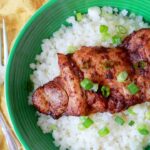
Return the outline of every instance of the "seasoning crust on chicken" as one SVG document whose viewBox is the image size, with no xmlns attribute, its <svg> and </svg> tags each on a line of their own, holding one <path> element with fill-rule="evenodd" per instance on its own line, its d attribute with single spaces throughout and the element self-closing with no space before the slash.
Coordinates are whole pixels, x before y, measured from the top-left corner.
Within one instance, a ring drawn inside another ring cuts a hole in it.
<svg viewBox="0 0 150 150">
<path fill-rule="evenodd" d="M 150 29 L 141 29 L 139 30 L 134 32 L 130 35 L 127 37 L 126 37 L 121 46 L 125 48 L 128 52 L 130 59 L 130 60 L 134 66 L 136 70 L 136 74 L 139 75 L 150 78 L 149 77 L 150 69 L 150 37 Z"/>
<path fill-rule="evenodd" d="M 135 71 L 134 80 L 140 89 L 141 93 L 141 99 L 143 99 L 145 101 L 150 101 L 150 29 L 141 29 L 139 30 L 134 32 L 124 39 L 123 44 L 122 42 L 121 47 L 123 47 L 127 50 L 129 57 L 130 60 L 134 67 Z"/>
<path fill-rule="evenodd" d="M 133 33 L 126 38 L 120 46 L 115 48 L 93 47 L 86 47 L 84 46 L 73 54 L 66 55 L 62 54 L 58 54 L 58 62 L 60 69 L 60 76 L 40 87 L 34 92 L 32 100 L 34 105 L 39 111 L 43 113 L 52 115 L 54 118 L 58 118 L 63 115 L 80 116 L 87 115 L 98 112 L 109 112 L 114 113 L 122 111 L 133 105 L 145 102 L 146 101 L 150 101 L 150 79 L 149 74 L 150 52 L 150 29 L 143 29 Z"/>
</svg>

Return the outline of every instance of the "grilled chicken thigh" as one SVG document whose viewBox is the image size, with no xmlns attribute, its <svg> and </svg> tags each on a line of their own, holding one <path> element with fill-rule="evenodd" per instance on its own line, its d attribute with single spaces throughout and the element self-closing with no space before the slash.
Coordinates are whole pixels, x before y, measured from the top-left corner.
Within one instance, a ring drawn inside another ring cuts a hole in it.
<svg viewBox="0 0 150 150">
<path fill-rule="evenodd" d="M 61 73 L 59 77 L 58 77 L 46 84 L 36 90 L 33 95 L 33 103 L 38 110 L 43 113 L 52 115 L 54 118 L 58 118 L 63 115 L 70 115 L 75 116 L 88 115 L 92 113 L 110 111 L 108 112 L 114 113 L 119 112 L 126 109 L 130 106 L 141 103 L 145 101 L 150 101 L 150 79 L 149 74 L 150 52 L 149 46 L 150 46 L 150 29 L 143 29 L 138 31 L 137 31 L 127 37 L 119 47 L 115 48 L 93 47 L 81 47 L 81 49 L 77 51 L 73 54 L 66 55 L 62 54 L 58 54 L 58 61 Z M 81 82 L 85 79 L 87 79 L 93 83 L 98 85 L 97 90 L 93 92 L 93 88 L 88 90 L 82 87 Z M 120 81 L 118 77 L 122 72 L 126 73 L 126 77 L 124 81 Z M 106 91 L 102 91 L 103 87 L 108 88 L 109 95 L 105 95 Z M 131 87 L 134 92 L 130 91 Z"/>
</svg>

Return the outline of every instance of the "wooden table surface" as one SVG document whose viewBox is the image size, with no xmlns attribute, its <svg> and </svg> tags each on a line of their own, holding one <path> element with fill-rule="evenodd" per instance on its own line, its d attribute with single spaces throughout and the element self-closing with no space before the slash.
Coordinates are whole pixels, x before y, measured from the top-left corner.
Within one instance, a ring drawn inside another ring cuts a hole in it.
<svg viewBox="0 0 150 150">
<path fill-rule="evenodd" d="M 4 18 L 6 22 L 7 28 L 8 37 L 9 45 L 9 50 L 13 44 L 13 42 L 20 29 L 34 12 L 46 2 L 48 0 L 0 0 L 0 28 L 1 26 L 2 18 Z M 10 122 L 9 119 L 6 109 L 5 99 L 3 93 L 3 86 L 4 85 L 0 86 L 0 106 L 3 112 L 3 113 L 7 119 L 8 122 Z M 5 139 L 3 135 L 0 126 L 0 150 L 8 150 Z M 22 146 L 20 145 L 20 149 L 21 148 Z"/>
</svg>

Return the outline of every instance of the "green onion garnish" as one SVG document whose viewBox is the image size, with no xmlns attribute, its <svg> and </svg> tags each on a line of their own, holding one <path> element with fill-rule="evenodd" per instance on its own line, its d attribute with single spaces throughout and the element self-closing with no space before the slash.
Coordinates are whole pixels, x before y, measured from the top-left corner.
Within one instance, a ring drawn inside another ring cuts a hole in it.
<svg viewBox="0 0 150 150">
<path fill-rule="evenodd" d="M 91 90 L 95 92 L 99 91 L 98 90 L 98 84 L 94 83 L 96 84 L 93 84 L 93 86 Z"/>
<path fill-rule="evenodd" d="M 78 125 L 78 129 L 81 130 L 85 130 L 85 129 L 90 127 L 94 122 L 93 120 L 88 117 L 84 116 L 81 116 L 80 119 L 81 123 Z"/>
<path fill-rule="evenodd" d="M 110 94 L 110 88 L 107 86 L 102 86 L 101 89 L 102 94 L 104 97 L 108 97 Z"/>
<path fill-rule="evenodd" d="M 149 145 L 145 147 L 144 150 L 150 150 L 150 145 Z"/>
<path fill-rule="evenodd" d="M 79 23 L 83 18 L 83 15 L 80 13 L 76 13 L 76 19 Z"/>
<path fill-rule="evenodd" d="M 122 71 L 124 72 L 120 72 L 117 77 L 117 81 L 119 82 L 123 82 L 127 79 L 128 75 L 127 71 Z"/>
<path fill-rule="evenodd" d="M 117 35 L 116 35 L 112 37 L 112 43 L 117 45 L 121 43 L 121 37 Z"/>
<path fill-rule="evenodd" d="M 129 126 L 133 126 L 135 123 L 132 119 L 128 124 Z"/>
<path fill-rule="evenodd" d="M 93 120 L 88 117 L 88 118 L 85 119 L 82 124 L 85 128 L 89 128 L 94 122 Z"/>
<path fill-rule="evenodd" d="M 142 126 L 137 128 L 138 132 L 142 135 L 148 135 L 149 134 L 149 130 L 147 129 L 146 125 L 142 125 Z"/>
<path fill-rule="evenodd" d="M 67 53 L 70 54 L 74 53 L 77 49 L 76 47 L 71 45 L 72 46 L 68 46 L 67 49 Z"/>
<path fill-rule="evenodd" d="M 103 137 L 109 134 L 110 132 L 109 128 L 105 127 L 101 129 L 98 131 L 98 134 L 102 137 Z"/>
<path fill-rule="evenodd" d="M 93 82 L 90 80 L 86 78 L 84 79 L 80 82 L 81 87 L 85 89 L 85 90 L 89 90 L 92 89 L 93 85 Z"/>
<path fill-rule="evenodd" d="M 145 113 L 145 118 L 148 120 L 150 120 L 150 111 L 149 111 Z"/>
<path fill-rule="evenodd" d="M 127 33 L 127 29 L 123 26 L 121 25 L 117 25 L 116 27 L 119 34 L 126 34 Z"/>
<path fill-rule="evenodd" d="M 104 25 L 100 25 L 100 30 L 99 28 L 100 32 L 101 33 L 107 33 L 108 31 L 108 26 Z"/>
<path fill-rule="evenodd" d="M 132 108 L 128 108 L 128 110 L 127 110 L 129 114 L 133 115 L 137 115 L 136 114 L 133 110 Z"/>
<path fill-rule="evenodd" d="M 115 118 L 115 122 L 120 125 L 123 125 L 125 123 L 124 119 L 119 116 L 116 116 Z"/>
<path fill-rule="evenodd" d="M 109 40 L 111 36 L 110 33 L 106 32 L 105 32 L 103 33 L 102 34 L 102 41 L 104 41 L 104 42 Z"/>
<path fill-rule="evenodd" d="M 140 89 L 139 88 L 135 83 L 130 83 L 127 87 L 128 91 L 133 95 L 139 92 Z"/>
<path fill-rule="evenodd" d="M 81 87 L 85 89 L 86 90 L 94 90 L 92 91 L 97 92 L 98 88 L 98 84 L 96 83 L 94 83 L 90 80 L 86 78 L 84 79 L 80 82 Z"/>
</svg>

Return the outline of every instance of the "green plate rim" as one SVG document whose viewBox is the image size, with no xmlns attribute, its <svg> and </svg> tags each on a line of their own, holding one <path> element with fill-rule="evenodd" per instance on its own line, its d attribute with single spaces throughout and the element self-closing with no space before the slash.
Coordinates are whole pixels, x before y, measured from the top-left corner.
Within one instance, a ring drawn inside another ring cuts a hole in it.
<svg viewBox="0 0 150 150">
<path fill-rule="evenodd" d="M 14 43 L 12 48 L 10 52 L 8 63 L 6 68 L 5 81 L 4 80 L 5 84 L 4 86 L 5 92 L 5 100 L 7 107 L 7 111 L 9 115 L 11 122 L 13 128 L 15 133 L 16 133 L 16 135 L 20 142 L 26 150 L 27 149 L 31 149 L 28 146 L 28 145 L 21 135 L 19 129 L 18 131 L 17 125 L 12 114 L 13 111 L 10 105 L 9 87 L 9 73 L 11 68 L 11 64 L 13 60 L 15 53 L 16 49 L 25 33 L 33 22 L 34 22 L 35 19 L 40 16 L 40 15 L 43 11 L 51 6 L 58 1 L 56 0 L 51 0 L 47 2 L 40 8 L 39 8 L 27 22 L 21 30 L 17 36 Z"/>
</svg>

